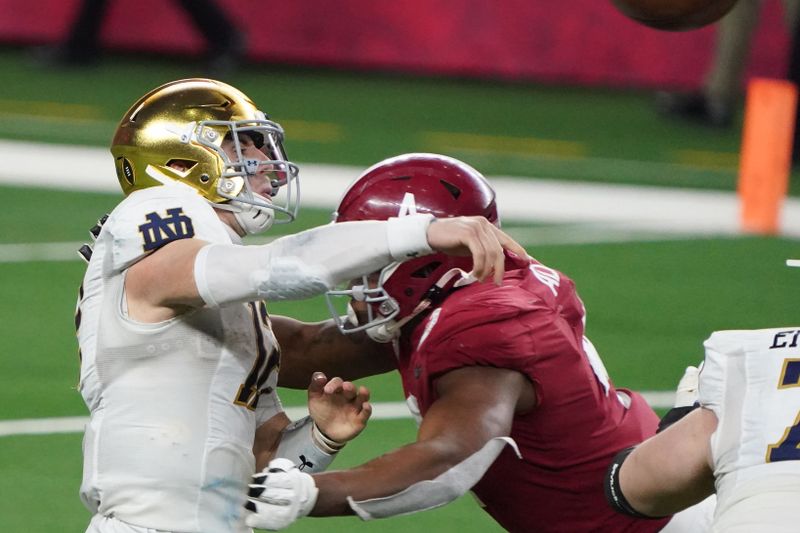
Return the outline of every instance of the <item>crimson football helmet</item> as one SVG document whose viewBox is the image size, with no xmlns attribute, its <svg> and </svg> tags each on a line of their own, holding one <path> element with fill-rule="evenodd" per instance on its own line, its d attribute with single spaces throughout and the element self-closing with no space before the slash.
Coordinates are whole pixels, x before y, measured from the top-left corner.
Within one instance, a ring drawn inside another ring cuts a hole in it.
<svg viewBox="0 0 800 533">
<path fill-rule="evenodd" d="M 440 218 L 459 216 L 483 216 L 495 225 L 500 226 L 495 199 L 495 192 L 480 172 L 460 161 L 443 155 L 423 153 L 411 153 L 387 159 L 369 168 L 348 188 L 333 215 L 333 222 L 368 220 L 385 220 L 391 217 L 428 213 Z M 429 255 L 389 265 L 375 275 L 364 277 L 361 284 L 342 290 L 332 290 L 327 293 L 328 306 L 340 329 L 346 333 L 365 330 L 376 340 L 387 342 L 397 335 L 401 326 L 436 300 L 438 293 L 464 281 L 472 266 L 471 257 L 452 257 L 439 252 Z M 358 323 L 352 312 L 348 320 L 341 318 L 333 303 L 333 297 L 342 296 L 367 303 L 367 323 Z"/>
</svg>

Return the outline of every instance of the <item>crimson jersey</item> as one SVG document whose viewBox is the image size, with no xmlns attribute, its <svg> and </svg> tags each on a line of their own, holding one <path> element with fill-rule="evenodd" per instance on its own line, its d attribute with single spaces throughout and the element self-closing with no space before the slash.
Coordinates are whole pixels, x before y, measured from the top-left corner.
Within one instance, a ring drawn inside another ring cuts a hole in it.
<svg viewBox="0 0 800 533">
<path fill-rule="evenodd" d="M 621 396 L 609 381 L 598 355 L 584 334 L 584 308 L 572 281 L 562 274 L 534 261 L 507 272 L 502 287 L 489 283 L 477 283 L 456 290 L 401 342 L 399 363 L 404 389 L 410 405 L 417 403 L 422 417 L 436 399 L 435 382 L 440 375 L 461 367 L 478 365 L 514 369 L 526 375 L 534 385 L 538 406 L 529 413 L 514 417 L 511 433 L 523 456 L 521 461 L 508 446 L 473 489 L 492 517 L 509 531 L 566 532 L 648 532 L 660 530 L 668 520 L 637 520 L 614 512 L 606 502 L 603 491 L 604 474 L 615 453 L 656 433 L 658 418 L 641 396 L 624 390 Z"/>
</svg>

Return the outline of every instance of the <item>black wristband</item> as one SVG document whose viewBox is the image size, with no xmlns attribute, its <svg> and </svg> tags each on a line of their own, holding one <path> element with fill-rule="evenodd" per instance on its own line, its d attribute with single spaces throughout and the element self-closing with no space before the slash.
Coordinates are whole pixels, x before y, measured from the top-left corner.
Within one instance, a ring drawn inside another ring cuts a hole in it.
<svg viewBox="0 0 800 533">
<path fill-rule="evenodd" d="M 693 406 L 675 407 L 669 410 L 661 419 L 658 426 L 657 433 L 659 433 L 671 425 L 677 422 L 695 409 L 699 407 L 699 403 L 695 403 Z"/>
<path fill-rule="evenodd" d="M 634 445 L 619 452 L 612 461 L 607 471 L 604 482 L 604 490 L 607 501 L 612 508 L 619 513 L 639 519 L 655 520 L 665 518 L 663 517 L 654 517 L 645 515 L 635 510 L 629 503 L 623 495 L 619 482 L 619 472 L 623 463 L 628 456 L 635 448 Z"/>
</svg>

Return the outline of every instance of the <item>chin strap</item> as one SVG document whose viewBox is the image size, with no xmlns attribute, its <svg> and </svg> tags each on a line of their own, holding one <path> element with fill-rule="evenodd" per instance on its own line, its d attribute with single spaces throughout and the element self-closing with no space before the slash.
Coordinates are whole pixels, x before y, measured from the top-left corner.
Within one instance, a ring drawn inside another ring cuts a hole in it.
<svg viewBox="0 0 800 533">
<path fill-rule="evenodd" d="M 271 227 L 274 221 L 274 215 L 273 210 L 248 203 L 236 202 L 242 209 L 239 211 L 234 211 L 234 215 L 238 223 L 247 234 L 252 235 L 259 234 L 265 231 Z"/>
<path fill-rule="evenodd" d="M 255 193 L 251 193 L 253 198 L 260 201 L 260 205 L 248 201 L 244 201 L 238 196 L 232 196 L 219 192 L 222 197 L 231 200 L 225 203 L 218 203 L 208 202 L 215 208 L 227 211 L 233 213 L 236 220 L 240 227 L 249 235 L 259 234 L 265 231 L 271 227 L 275 220 L 275 214 L 270 200 L 259 194 Z"/>
<path fill-rule="evenodd" d="M 379 343 L 389 343 L 399 337 L 401 328 L 411 320 L 424 311 L 432 305 L 432 300 L 426 299 L 420 302 L 408 316 L 396 321 L 394 320 L 365 329 L 366 334 L 373 340 Z"/>
</svg>

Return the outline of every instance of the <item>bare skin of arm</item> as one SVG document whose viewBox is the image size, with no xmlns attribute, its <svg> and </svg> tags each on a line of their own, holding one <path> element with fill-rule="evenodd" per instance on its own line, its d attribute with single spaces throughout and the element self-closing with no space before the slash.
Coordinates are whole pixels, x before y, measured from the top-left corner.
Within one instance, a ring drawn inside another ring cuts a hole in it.
<svg viewBox="0 0 800 533">
<path fill-rule="evenodd" d="M 369 402 L 370 393 L 364 386 L 359 387 L 336 376 L 329 380 L 322 372 L 315 372 L 311 378 L 308 387 L 308 406 L 310 415 L 322 432 L 333 440 L 344 443 L 354 438 L 364 430 L 373 408 Z M 282 437 L 282 433 L 291 420 L 282 411 L 257 428 L 253 448 L 257 470 L 262 470 L 274 456 Z"/>
<path fill-rule="evenodd" d="M 205 305 L 197 290 L 194 278 L 194 264 L 196 256 L 200 249 L 209 243 L 198 239 L 183 239 L 171 242 L 139 261 L 129 268 L 126 275 L 125 286 L 129 316 L 135 320 L 147 323 L 155 323 L 173 318 L 191 309 Z"/>
<path fill-rule="evenodd" d="M 343 335 L 331 320 L 317 323 L 305 323 L 287 317 L 275 316 L 271 319 L 274 332 L 281 347 L 281 370 L 279 376 L 279 386 L 305 390 L 314 371 L 321 371 L 328 375 L 339 375 L 348 381 L 389 371 L 395 369 L 395 358 L 390 344 L 378 344 L 363 334 Z M 152 323 L 167 320 L 187 310 L 204 305 L 195 285 L 193 273 L 195 255 L 207 242 L 195 239 L 185 239 L 170 243 L 134 265 L 128 271 L 126 282 L 129 315 L 135 320 Z M 160 301 L 162 305 L 153 305 L 152 301 Z"/>
<path fill-rule="evenodd" d="M 532 385 L 524 375 L 512 370 L 483 367 L 464 367 L 447 373 L 437 381 L 438 398 L 424 416 L 416 442 L 393 451 L 354 469 L 314 474 L 315 481 L 320 491 L 312 516 L 323 516 L 353 514 L 345 499 L 350 495 L 357 501 L 394 494 L 420 481 L 435 478 L 481 449 L 492 437 L 509 436 L 514 415 L 532 409 L 536 403 Z"/>
<path fill-rule="evenodd" d="M 640 444 L 627 458 L 621 467 L 619 477 L 622 493 L 634 509 L 649 516 L 665 516 L 687 508 L 703 500 L 715 492 L 709 440 L 717 425 L 716 415 L 708 409 L 701 408 L 695 410 L 665 430 Z"/>
<path fill-rule="evenodd" d="M 363 333 L 345 335 L 341 333 L 332 320 L 315 323 L 306 323 L 282 316 L 272 316 L 272 328 L 281 347 L 281 363 L 278 386 L 298 389 L 306 387 L 312 374 L 317 370 L 329 375 L 341 376 L 344 380 L 353 380 L 390 371 L 396 368 L 396 361 L 391 344 L 380 344 L 371 340 Z"/>
<path fill-rule="evenodd" d="M 273 458 L 282 437 L 282 432 L 289 424 L 290 420 L 284 412 L 277 414 L 257 428 L 254 440 L 253 451 L 256 463 L 256 471 L 262 470 L 269 462 Z"/>
</svg>

